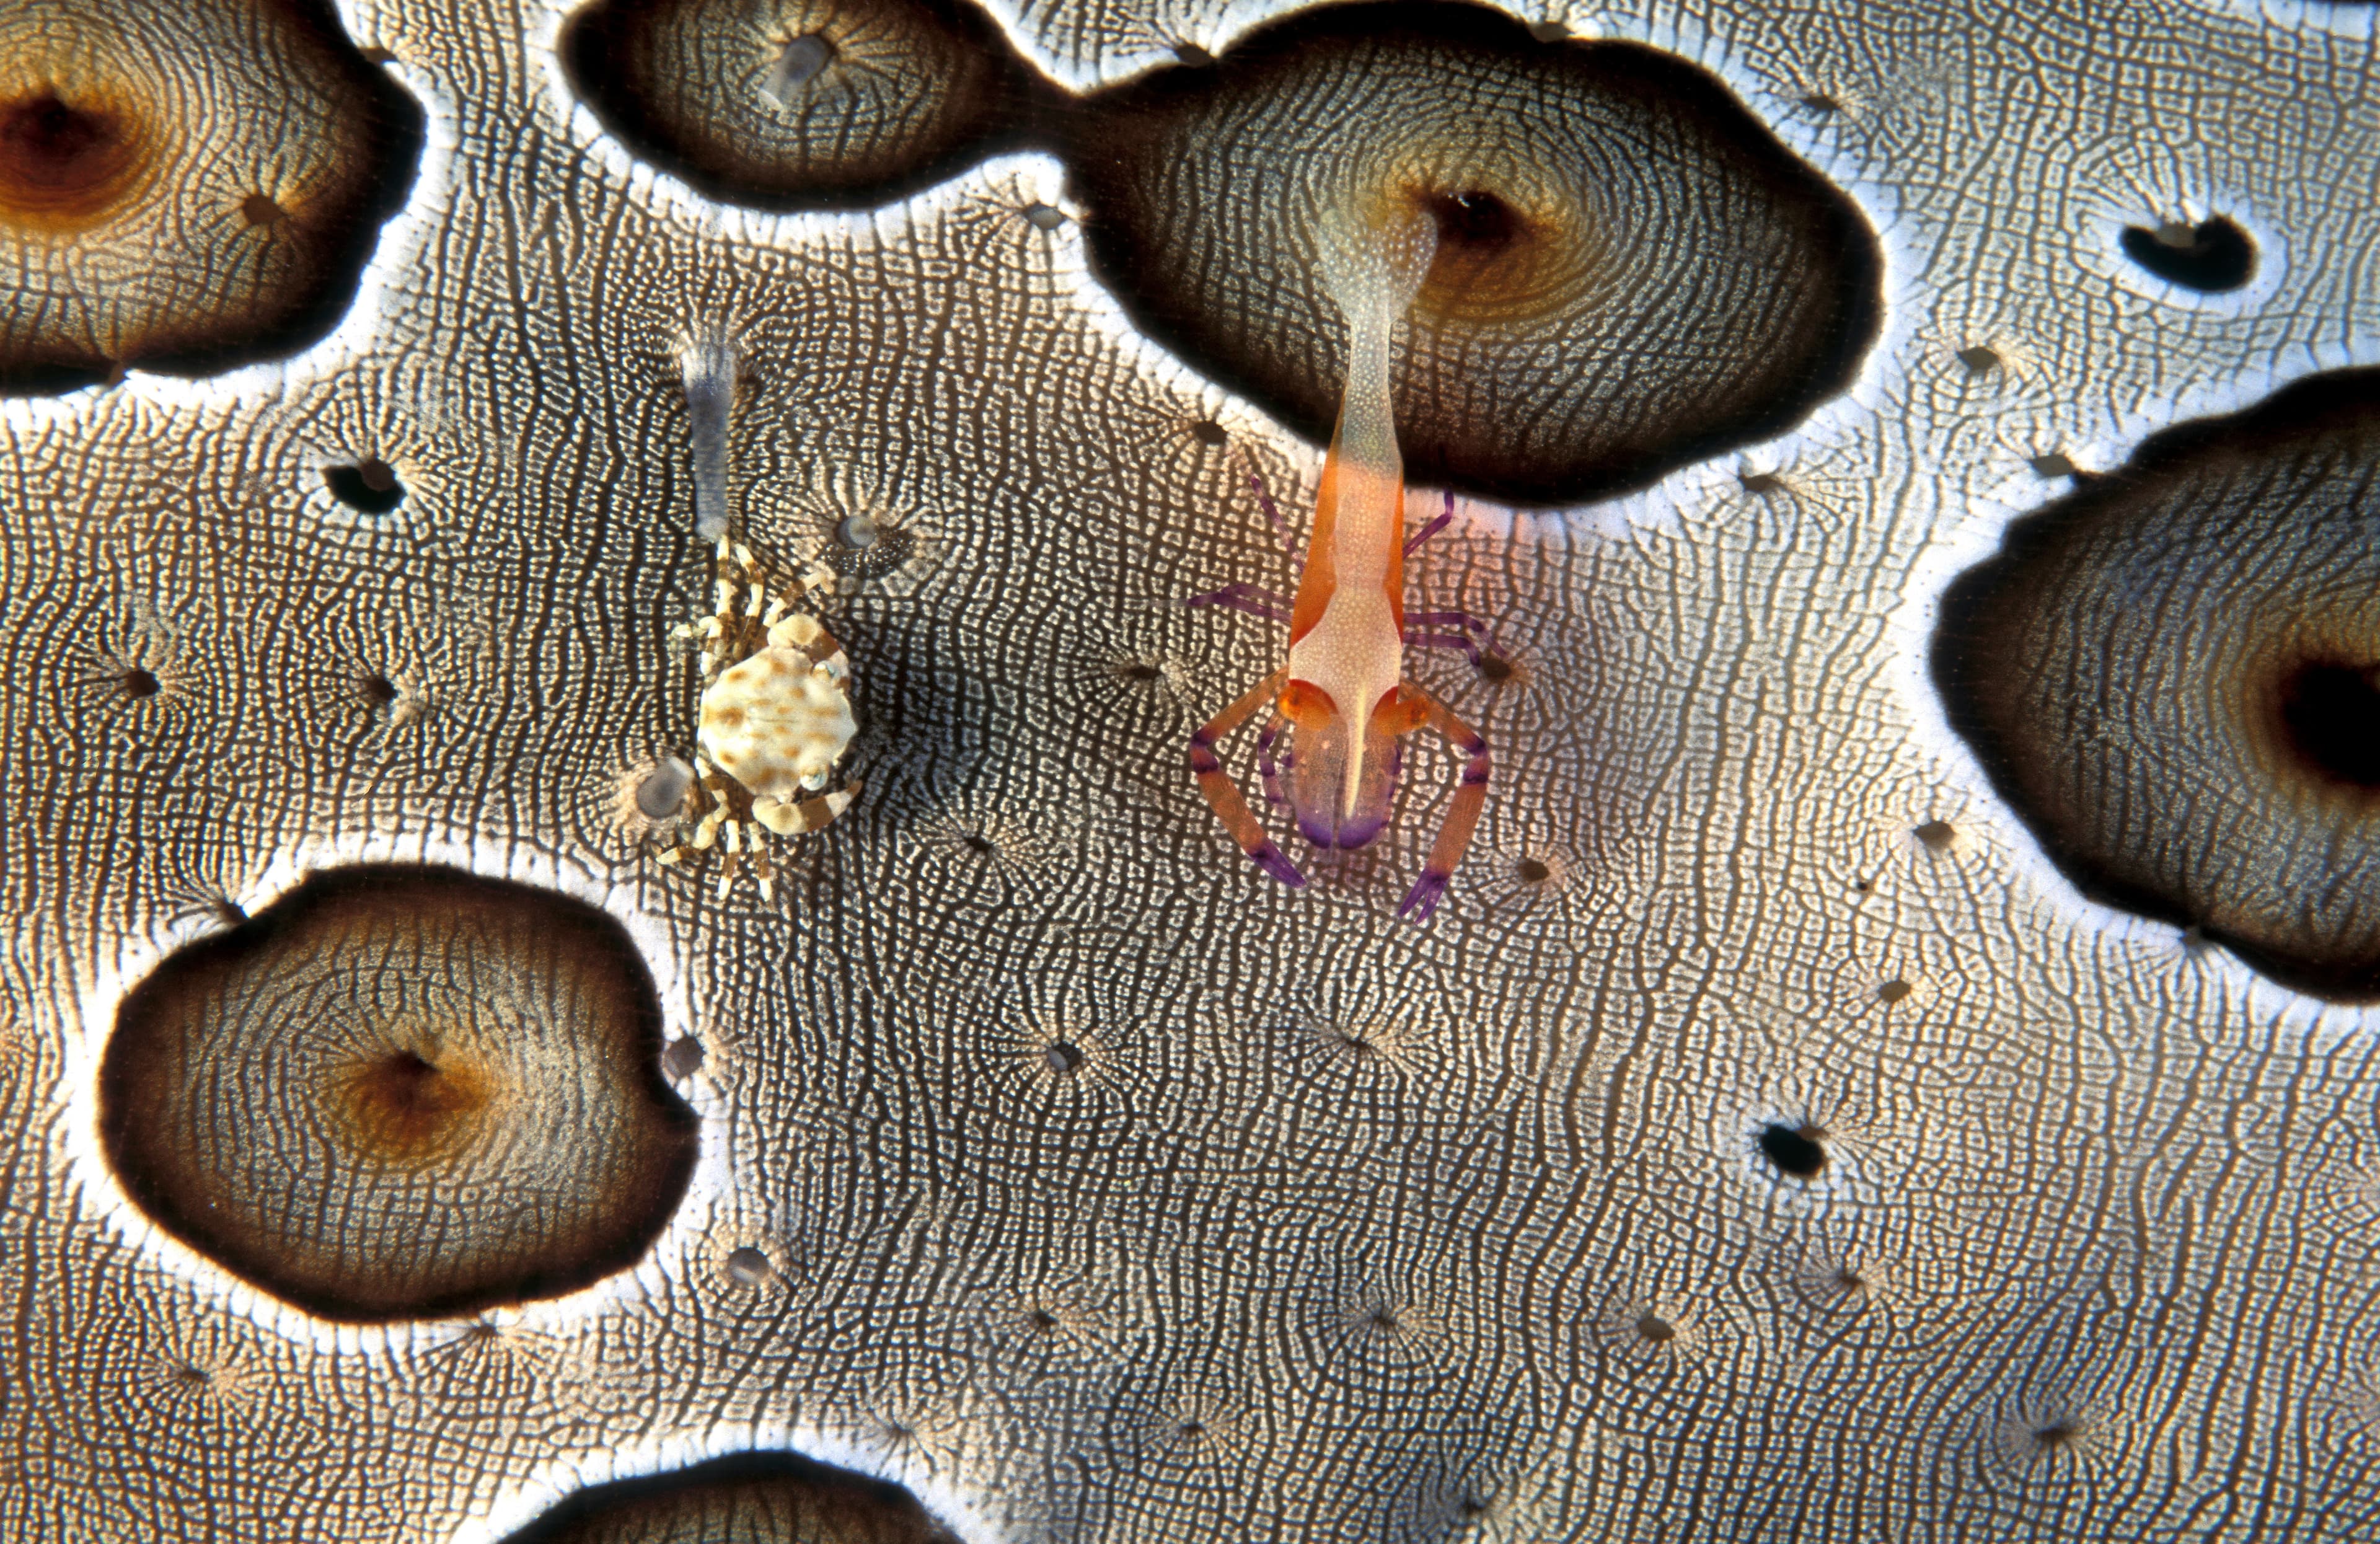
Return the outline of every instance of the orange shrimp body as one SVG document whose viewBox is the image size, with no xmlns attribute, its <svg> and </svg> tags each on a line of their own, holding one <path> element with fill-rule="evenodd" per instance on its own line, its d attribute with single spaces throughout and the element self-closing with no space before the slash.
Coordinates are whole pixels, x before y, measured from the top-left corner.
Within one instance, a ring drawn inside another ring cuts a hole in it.
<svg viewBox="0 0 2380 1544">
<path fill-rule="evenodd" d="M 1390 342 L 1435 252 L 1435 225 L 1427 216 L 1407 211 L 1408 217 L 1358 230 L 1349 239 L 1324 239 L 1324 278 L 1348 325 L 1348 378 L 1337 427 L 1321 479 L 1306 559 L 1290 614 L 1291 644 L 1286 666 L 1193 736 L 1190 761 L 1199 787 L 1246 853 L 1281 882 L 1299 886 L 1305 879 L 1264 833 L 1214 755 L 1213 745 L 1270 699 L 1276 711 L 1265 743 L 1285 724 L 1292 729 L 1286 798 L 1302 833 L 1317 846 L 1360 847 L 1377 837 L 1390 819 L 1402 735 L 1431 722 L 1469 759 L 1464 779 L 1427 867 L 1398 911 L 1426 920 L 1458 862 L 1484 802 L 1489 759 L 1484 739 L 1402 675 L 1404 491 L 1390 384 Z"/>
</svg>

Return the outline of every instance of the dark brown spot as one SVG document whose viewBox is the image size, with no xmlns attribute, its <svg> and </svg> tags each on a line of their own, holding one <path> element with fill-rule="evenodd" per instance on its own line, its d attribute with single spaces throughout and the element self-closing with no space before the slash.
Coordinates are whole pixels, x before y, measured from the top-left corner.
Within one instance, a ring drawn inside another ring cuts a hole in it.
<svg viewBox="0 0 2380 1544">
<path fill-rule="evenodd" d="M 285 353 L 322 335 L 346 312 L 383 220 L 406 200 L 420 141 L 421 114 L 397 83 L 358 55 L 325 4 L 174 6 L 149 19 L 172 22 L 170 42 L 102 6 L 46 6 L 31 30 L 10 32 L 12 95 L 0 91 L 0 234 L 71 244 L 72 285 L 45 285 L 41 306 L 0 306 L 0 394 L 53 393 L 114 380 L 125 367 L 194 376 Z M 265 188 L 290 189 L 291 206 L 279 206 Z M 252 231 L 272 229 L 268 250 Z"/>
<path fill-rule="evenodd" d="M 1429 272 L 1397 342 L 1396 412 L 1409 479 L 1524 503 L 1563 503 L 1617 492 L 1796 422 L 1851 382 L 1881 316 L 1881 259 L 1871 226 L 1847 196 L 1794 156 L 1712 75 L 1674 54 L 1629 43 L 1541 43 L 1516 21 L 1475 5 L 1349 4 L 1308 7 L 1238 39 L 1211 69 L 1156 71 L 1055 115 L 1095 266 L 1144 328 L 1225 384 L 1246 392 L 1318 440 L 1329 440 L 1345 378 L 1344 330 L 1312 261 L 1313 232 L 1357 217 L 1364 200 L 1398 203 L 1432 219 L 1439 238 Z M 1378 168 L 1376 187 L 1311 173 L 1353 145 Z"/>
<path fill-rule="evenodd" d="M 2098 901 L 2191 929 L 2289 987 L 2345 1002 L 2380 998 L 2380 643 L 2373 602 L 2380 578 L 2380 370 L 2310 375 L 2242 412 L 2184 423 L 2152 435 L 2119 468 L 2010 525 L 1998 553 L 1959 576 L 1940 600 L 1931 667 L 1949 718 L 2041 847 L 2076 886 Z"/>
<path fill-rule="evenodd" d="M 709 4 L 702 0 L 596 0 L 577 8 L 560 39 L 563 64 L 576 91 L 630 149 L 717 199 L 773 208 L 871 207 L 938 181 L 999 148 L 1020 143 L 1034 87 L 1001 31 L 972 6 L 941 0 L 809 0 L 800 6 Z M 798 15 L 801 32 L 789 38 L 781 30 L 784 15 Z"/>
<path fill-rule="evenodd" d="M 1221 447 L 1228 443 L 1229 435 L 1222 426 L 1211 419 L 1201 419 L 1192 424 L 1189 429 L 1190 435 L 1200 444 L 1210 447 Z"/>
<path fill-rule="evenodd" d="M 2080 1441 L 2081 1431 L 2078 1424 L 2069 1421 L 2055 1421 L 2034 1429 L 2031 1434 L 2034 1441 L 2042 1449 L 2055 1451 L 2070 1448 Z"/>
<path fill-rule="evenodd" d="M 1550 867 L 1544 861 L 1536 857 L 1523 857 L 1514 863 L 1514 875 L 1521 883 L 1527 885 L 1536 885 L 1544 883 L 1550 876 Z"/>
<path fill-rule="evenodd" d="M 0 105 L 0 218 L 40 228 L 76 229 L 107 216 L 135 180 L 142 155 L 141 135 L 129 115 L 96 103 L 70 104 L 51 90 Z"/>
<path fill-rule="evenodd" d="M 1634 1327 L 1639 1336 L 1649 1344 L 1664 1344 L 1674 1339 L 1677 1331 L 1670 1322 L 1656 1314 L 1646 1313 L 1636 1320 Z"/>
<path fill-rule="evenodd" d="M 483 1071 L 462 1064 L 442 1067 L 412 1049 L 401 1049 L 370 1060 L 351 1071 L 343 1090 L 348 1117 L 356 1128 L 358 1145 L 395 1163 L 414 1163 L 441 1156 L 456 1139 L 468 1137 L 474 1118 L 488 1108 L 494 1095 Z"/>
<path fill-rule="evenodd" d="M 1027 1311 L 1026 1323 L 1034 1330 L 1046 1332 L 1058 1327 L 1059 1322 L 1055 1317 L 1044 1309 L 1037 1307 Z"/>
<path fill-rule="evenodd" d="M 1208 50 L 1196 43 L 1184 43 L 1175 46 L 1174 52 L 1177 59 L 1183 66 L 1193 68 L 1203 68 L 1213 66 L 1217 57 Z"/>
<path fill-rule="evenodd" d="M 1990 347 L 1978 345 L 1958 350 L 1955 357 L 1963 368 L 1972 375 L 1982 375 L 2000 368 L 2003 362 L 1998 353 Z"/>
<path fill-rule="evenodd" d="M 1880 984 L 1876 990 L 1876 996 L 1888 1005 L 1898 1003 L 1912 995 L 1913 988 L 1907 980 L 1892 979 Z"/>
<path fill-rule="evenodd" d="M 1515 663 L 1508 658 L 1493 652 L 1482 652 L 1475 667 L 1480 677 L 1491 685 L 1501 686 L 1512 680 L 1518 673 Z"/>
<path fill-rule="evenodd" d="M 135 700 L 142 700 L 155 697 L 161 689 L 160 680 L 154 673 L 143 667 L 134 667 L 124 670 L 118 677 L 118 687 L 125 699 Z"/>
<path fill-rule="evenodd" d="M 2028 464 L 2036 474 L 2043 478 L 2051 480 L 2076 476 L 2079 470 L 2078 465 L 2063 453 L 2046 453 L 2029 457 Z"/>
<path fill-rule="evenodd" d="M 1912 835 L 1929 850 L 1937 853 L 1949 850 L 1956 836 L 1955 828 L 1948 822 L 1937 820 L 1924 822 L 1912 829 Z"/>
<path fill-rule="evenodd" d="M 358 684 L 359 693 L 369 707 L 376 711 L 387 710 L 397 699 L 400 694 L 395 684 L 383 675 L 372 674 L 362 678 Z"/>
<path fill-rule="evenodd" d="M 1782 478 L 1773 473 L 1739 473 L 1739 482 L 1744 492 L 1751 494 L 1763 496 L 1786 491 L 1786 485 Z"/>
<path fill-rule="evenodd" d="M 1137 684 L 1147 684 L 1158 681 L 1162 674 L 1160 667 L 1150 662 L 1137 661 L 1120 665 L 1116 673 L 1121 678 Z"/>
<path fill-rule="evenodd" d="M 2284 677 L 2279 687 L 2278 714 L 2285 740 L 2315 773 L 2362 791 L 2380 791 L 2380 688 L 2375 688 L 2375 667 L 2335 661 L 2307 662 Z"/>
<path fill-rule="evenodd" d="M 616 1544 L 650 1540 L 795 1544 L 801 1541 L 839 1544 L 960 1544 L 955 1535 L 938 1524 L 912 1494 L 893 1484 L 828 1466 L 786 1452 L 742 1453 L 686 1468 L 600 1486 L 570 1495 L 504 1544 Z"/>
<path fill-rule="evenodd" d="M 1087 1059 L 1084 1052 L 1076 1046 L 1067 1041 L 1054 1041 L 1045 1048 L 1044 1058 L 1046 1064 L 1053 1071 L 1062 1075 L 1072 1074 L 1080 1068 Z"/>
<path fill-rule="evenodd" d="M 661 1005 L 632 942 L 608 915 L 553 893 L 435 869 L 369 866 L 319 874 L 249 920 L 176 951 L 122 1000 L 99 1076 L 103 1150 L 136 1203 L 163 1229 L 260 1288 L 325 1318 L 358 1322 L 455 1314 L 573 1290 L 636 1260 L 675 1207 L 695 1161 L 695 1118 L 659 1076 Z"/>
</svg>

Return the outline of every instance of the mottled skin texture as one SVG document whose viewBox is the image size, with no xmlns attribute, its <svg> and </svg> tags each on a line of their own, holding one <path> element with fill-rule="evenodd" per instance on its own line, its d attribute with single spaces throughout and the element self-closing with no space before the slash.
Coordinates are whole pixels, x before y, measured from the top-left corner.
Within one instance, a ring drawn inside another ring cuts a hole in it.
<svg viewBox="0 0 2380 1544">
<path fill-rule="evenodd" d="M 2177 3 L 2154 14 L 1753 6 L 1596 19 L 1717 64 L 1796 148 L 1867 199 L 1887 236 L 1892 310 L 1869 377 L 1804 438 L 1687 470 L 1619 509 L 1458 525 L 1415 561 L 1433 597 L 1490 620 L 1520 671 L 1493 689 L 1441 658 L 1415 673 L 1497 742 L 1500 779 L 1462 884 L 1425 931 L 1389 916 L 1432 824 L 1427 812 L 1293 895 L 1233 855 L 1178 769 L 1182 738 L 1278 649 L 1275 628 L 1177 604 L 1231 581 L 1280 581 L 1279 549 L 1222 455 L 1189 431 L 1212 415 L 1286 491 L 1313 456 L 1134 337 L 1082 272 L 1077 234 L 1019 214 L 1060 194 L 1053 163 L 1002 162 L 871 221 L 726 213 L 636 169 L 558 92 L 545 11 L 391 3 L 346 12 L 426 103 L 437 147 L 349 328 L 277 373 L 0 405 L 8 937 L 0 997 L 0 1532 L 12 1538 L 431 1541 L 500 1537 L 581 1477 L 789 1434 L 914 1486 L 988 1539 L 2360 1539 L 2380 1526 L 2380 1161 L 2372 1015 L 2313 1004 L 2064 889 L 1941 723 L 1922 675 L 1928 598 L 2039 491 L 2028 456 L 2113 460 L 2128 437 L 2308 366 L 2380 351 L 2367 223 L 2379 138 L 2369 43 Z M 647 1263 L 612 1286 L 492 1322 L 336 1340 L 145 1232 L 89 1151 L 90 1081 L 117 971 L 286 884 L 275 860 L 366 850 L 461 853 L 492 871 L 565 865 L 654 942 L 666 1003 L 710 1052 L 683 1086 L 707 1123 L 698 1190 Z M 689 741 L 691 701 L 664 639 L 709 580 L 693 521 L 673 331 L 697 313 L 734 317 L 762 371 L 733 436 L 749 533 L 798 548 L 848 505 L 908 531 L 908 558 L 825 617 L 853 658 L 861 802 L 817 839 L 781 910 L 650 867 L 611 821 L 620 770 Z M 2118 255 L 2121 225 L 2217 206 L 2253 222 L 2273 274 L 2220 306 L 2167 295 Z M 1170 12 L 1035 6 L 1019 46 L 1068 79 L 1125 68 L 1189 30 Z M 333 503 L 321 467 L 382 456 L 410 492 L 377 523 Z M 1806 1182 L 1767 1166 L 1755 1135 L 1774 1121 L 1823 1127 L 1830 1161 Z M 747 1286 L 725 1259 L 757 1244 L 780 1269 Z M 402 723 L 356 681 L 413 682 Z"/>
</svg>

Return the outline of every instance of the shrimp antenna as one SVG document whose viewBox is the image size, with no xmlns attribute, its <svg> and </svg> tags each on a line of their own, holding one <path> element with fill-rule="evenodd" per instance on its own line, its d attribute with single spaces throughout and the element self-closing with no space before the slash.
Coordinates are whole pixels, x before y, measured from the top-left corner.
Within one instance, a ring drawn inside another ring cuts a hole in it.
<svg viewBox="0 0 2380 1544">
<path fill-rule="evenodd" d="M 727 435 L 740 359 L 738 349 L 724 327 L 712 322 L 695 329 L 680 355 L 683 383 L 689 411 L 695 481 L 696 531 L 705 541 L 714 541 L 728 531 L 730 523 L 727 506 Z"/>
</svg>

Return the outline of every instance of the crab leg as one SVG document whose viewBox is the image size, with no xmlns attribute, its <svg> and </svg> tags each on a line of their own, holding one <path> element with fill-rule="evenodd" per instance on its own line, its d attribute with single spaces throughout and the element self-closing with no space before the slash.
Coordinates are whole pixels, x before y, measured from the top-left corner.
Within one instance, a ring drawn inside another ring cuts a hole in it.
<svg viewBox="0 0 2380 1544">
<path fill-rule="evenodd" d="M 1273 674 L 1193 734 L 1188 763 L 1202 794 L 1245 853 L 1278 881 L 1293 888 L 1305 884 L 1304 877 L 1266 834 L 1221 766 L 1214 751 L 1214 745 L 1279 695 L 1286 680 L 1286 669 Z"/>
<path fill-rule="evenodd" d="M 848 663 L 841 645 L 814 617 L 803 613 L 797 613 L 772 623 L 766 637 L 770 647 L 798 650 L 808 657 L 812 663 L 840 679 L 848 676 Z"/>
<path fill-rule="evenodd" d="M 1427 720 L 1454 749 L 1467 758 L 1458 788 L 1424 870 L 1399 906 L 1396 915 L 1417 923 L 1427 920 L 1446 889 L 1471 840 L 1483 808 L 1490 773 L 1490 752 L 1485 738 L 1427 692 L 1408 682 L 1402 685 L 1400 692 L 1410 693 L 1427 709 Z"/>
<path fill-rule="evenodd" d="M 755 798 L 754 816 L 761 825 L 780 835 L 805 834 L 820 829 L 839 816 L 856 797 L 861 785 L 856 781 L 832 792 L 793 801 Z"/>
</svg>

